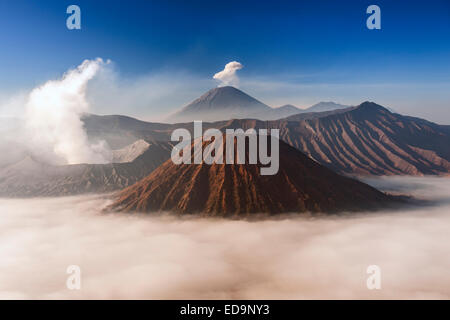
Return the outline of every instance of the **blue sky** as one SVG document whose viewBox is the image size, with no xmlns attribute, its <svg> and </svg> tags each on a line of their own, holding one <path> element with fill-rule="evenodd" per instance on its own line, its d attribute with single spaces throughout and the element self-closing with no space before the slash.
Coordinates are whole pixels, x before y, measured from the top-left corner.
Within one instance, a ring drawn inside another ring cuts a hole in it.
<svg viewBox="0 0 450 320">
<path fill-rule="evenodd" d="M 373 100 L 403 112 L 426 117 L 436 121 L 443 119 L 450 124 L 450 2 L 445 0 L 409 1 L 364 1 L 229 1 L 116 1 L 85 0 L 64 1 L 0 0 L 0 93 L 11 92 L 36 86 L 47 80 L 61 76 L 63 72 L 87 59 L 99 57 L 113 60 L 115 72 L 121 80 L 130 82 L 151 77 L 155 82 L 159 74 L 170 84 L 170 73 L 181 87 L 184 79 L 189 90 L 176 97 L 176 93 L 156 99 L 162 109 L 174 109 L 194 98 L 215 84 L 211 79 L 212 75 L 222 69 L 226 63 L 235 60 L 245 65 L 239 72 L 243 89 L 271 105 L 291 103 L 303 106 L 322 100 L 340 100 L 336 102 L 353 104 L 366 100 Z M 66 7 L 71 4 L 80 5 L 82 15 L 82 30 L 68 30 L 66 26 Z M 381 7 L 381 30 L 367 30 L 365 10 L 371 3 Z M 159 113 L 158 105 L 149 98 L 148 109 L 132 109 L 132 115 L 148 117 L 148 112 Z M 107 109 L 99 107 L 103 113 L 108 113 Z M 113 111 L 120 113 L 120 105 Z M 198 80 L 197 87 L 191 84 Z"/>
</svg>

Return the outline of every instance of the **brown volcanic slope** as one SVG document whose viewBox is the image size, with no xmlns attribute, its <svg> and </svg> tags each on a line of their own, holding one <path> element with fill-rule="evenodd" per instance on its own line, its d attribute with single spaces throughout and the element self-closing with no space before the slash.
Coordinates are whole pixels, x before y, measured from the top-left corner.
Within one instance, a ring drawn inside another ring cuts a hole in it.
<svg viewBox="0 0 450 320">
<path fill-rule="evenodd" d="M 319 162 L 341 173 L 358 174 L 391 175 L 400 174 L 416 175 L 433 174 L 448 174 L 450 170 L 450 134 L 447 128 L 422 119 L 396 114 L 374 103 L 366 102 L 356 108 L 349 111 L 315 119 L 305 120 L 293 125 L 288 121 L 280 132 L 281 138 Z"/>
<path fill-rule="evenodd" d="M 260 164 L 250 164 L 189 164 L 175 165 L 170 159 L 143 180 L 119 193 L 116 202 L 110 207 L 115 210 L 144 212 L 167 211 L 181 213 L 199 213 L 209 216 L 230 216 L 256 213 L 311 212 L 335 212 L 345 210 L 369 210 L 396 203 L 395 199 L 359 181 L 339 175 L 315 162 L 296 149 L 280 141 L 280 169 L 276 175 L 266 176 L 260 175 Z"/>
<path fill-rule="evenodd" d="M 216 128 L 223 130 L 230 128 L 280 128 L 280 139 L 300 150 L 320 163 L 338 172 L 346 174 L 381 175 L 444 175 L 450 173 L 450 127 L 433 123 L 425 120 L 393 113 L 383 107 L 371 102 L 365 102 L 356 107 L 317 113 L 305 113 L 274 121 L 266 121 L 243 119 L 203 123 L 203 129 Z M 116 116 L 115 121 L 112 126 L 109 118 L 91 116 L 95 118 L 85 120 L 88 133 L 93 133 L 93 124 L 103 124 L 94 136 L 106 140 L 111 144 L 121 137 L 129 137 L 127 144 L 142 138 L 148 140 L 169 140 L 171 132 L 179 126 L 191 130 L 193 123 L 173 124 L 164 124 L 146 123 L 130 118 Z"/>
</svg>

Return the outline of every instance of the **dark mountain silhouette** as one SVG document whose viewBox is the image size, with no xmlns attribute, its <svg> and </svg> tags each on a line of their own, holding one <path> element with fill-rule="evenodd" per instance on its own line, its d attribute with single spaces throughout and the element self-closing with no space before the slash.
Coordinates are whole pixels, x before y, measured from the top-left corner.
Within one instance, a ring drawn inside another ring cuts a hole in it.
<svg viewBox="0 0 450 320">
<path fill-rule="evenodd" d="M 258 213 L 276 214 L 286 212 L 337 212 L 347 210 L 370 210 L 396 204 L 398 200 L 356 180 L 339 175 L 312 160 L 296 149 L 280 141 L 280 166 L 277 174 L 270 176 L 260 175 L 260 164 L 187 164 L 175 165 L 171 159 L 167 161 L 147 177 L 134 185 L 120 192 L 111 208 L 120 211 L 156 212 L 167 211 L 185 214 L 198 213 L 208 216 L 243 216 Z"/>
</svg>

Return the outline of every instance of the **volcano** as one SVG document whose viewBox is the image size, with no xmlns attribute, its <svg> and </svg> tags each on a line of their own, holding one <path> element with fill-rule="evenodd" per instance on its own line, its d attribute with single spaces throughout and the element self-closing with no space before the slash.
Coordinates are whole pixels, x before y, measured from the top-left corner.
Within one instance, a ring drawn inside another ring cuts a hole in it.
<svg viewBox="0 0 450 320">
<path fill-rule="evenodd" d="M 269 214 L 309 212 L 314 213 L 333 213 L 342 211 L 371 210 L 396 204 L 397 199 L 361 182 L 338 174 L 309 158 L 298 150 L 280 140 L 279 151 L 279 170 L 277 174 L 269 176 L 260 175 L 261 164 L 184 164 L 176 165 L 169 159 L 147 177 L 119 193 L 110 208 L 115 211 L 134 212 L 162 212 L 167 211 L 183 214 L 199 213 L 205 216 L 240 217 L 260 213 Z"/>
<path fill-rule="evenodd" d="M 212 121 L 234 119 L 253 118 L 263 120 L 277 119 L 301 112 L 301 110 L 292 106 L 285 106 L 278 108 L 272 108 L 242 91 L 232 86 L 213 88 L 180 110 L 168 119 L 172 122 L 188 122 L 196 120 L 208 121 Z"/>
</svg>

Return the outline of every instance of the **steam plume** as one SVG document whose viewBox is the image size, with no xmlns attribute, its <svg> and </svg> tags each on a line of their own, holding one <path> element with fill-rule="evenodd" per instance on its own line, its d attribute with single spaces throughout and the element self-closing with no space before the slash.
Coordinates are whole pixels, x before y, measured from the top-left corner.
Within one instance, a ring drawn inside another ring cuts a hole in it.
<svg viewBox="0 0 450 320">
<path fill-rule="evenodd" d="M 111 155 L 105 141 L 94 145 L 89 143 L 81 119 L 82 114 L 88 112 L 89 106 L 86 100 L 86 89 L 88 81 L 92 79 L 105 63 L 102 59 L 98 58 L 94 60 L 86 60 L 76 68 L 68 71 L 61 79 L 48 81 L 43 85 L 32 90 L 27 99 L 25 114 L 25 129 L 36 152 L 40 154 L 50 155 L 67 164 L 84 163 L 106 163 Z"/>
<path fill-rule="evenodd" d="M 242 64 L 236 61 L 233 61 L 226 64 L 224 70 L 221 71 L 217 73 L 213 76 L 213 78 L 220 81 L 220 85 L 218 86 L 225 86 L 229 85 L 237 87 L 239 84 L 239 79 L 236 73 L 239 70 L 243 68 Z"/>
</svg>

